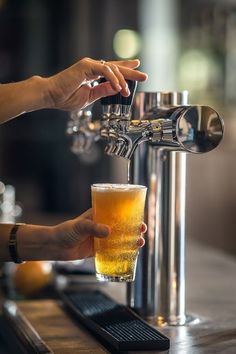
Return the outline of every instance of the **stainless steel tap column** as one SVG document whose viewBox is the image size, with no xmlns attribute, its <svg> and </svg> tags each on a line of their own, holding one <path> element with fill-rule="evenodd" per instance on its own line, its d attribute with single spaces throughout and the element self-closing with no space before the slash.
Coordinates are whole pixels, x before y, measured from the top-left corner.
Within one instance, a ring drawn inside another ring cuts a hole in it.
<svg viewBox="0 0 236 354">
<path fill-rule="evenodd" d="M 131 166 L 130 181 L 136 184 L 143 184 L 148 187 L 147 200 L 145 212 L 145 220 L 148 226 L 148 233 L 145 247 L 140 251 L 135 282 L 127 284 L 127 303 L 145 318 L 155 318 L 159 324 L 180 325 L 185 324 L 188 320 L 185 309 L 185 219 L 186 167 L 186 153 L 204 153 L 212 150 L 218 146 L 223 136 L 223 121 L 217 112 L 211 107 L 198 105 L 187 105 L 187 92 L 140 92 L 136 94 L 131 89 L 132 95 L 128 99 L 118 95 L 102 99 L 103 111 L 102 119 L 98 121 L 91 120 L 91 114 L 79 114 L 79 121 L 76 116 L 72 116 L 68 126 L 67 132 L 73 139 L 73 149 L 74 153 L 80 153 L 90 147 L 92 141 L 96 141 L 101 138 L 107 141 L 105 150 L 107 154 L 130 160 Z M 135 87 L 131 81 L 129 87 Z M 133 113 L 131 108 L 133 98 Z"/>
<path fill-rule="evenodd" d="M 133 183 L 147 185 L 148 189 L 146 212 L 146 222 L 148 226 L 148 234 L 145 247 L 141 250 L 138 262 L 136 279 L 134 283 L 127 285 L 127 303 L 146 318 L 156 317 L 159 323 L 166 323 L 174 325 L 178 325 L 186 323 L 185 302 L 185 215 L 186 171 L 186 153 L 173 151 L 173 147 L 142 144 L 135 152 L 133 164 Z M 156 95 L 150 94 L 143 107 L 139 105 L 141 116 L 143 111 L 149 111 L 148 105 L 157 107 L 162 106 L 187 105 L 187 92 L 181 93 L 160 93 Z"/>
</svg>

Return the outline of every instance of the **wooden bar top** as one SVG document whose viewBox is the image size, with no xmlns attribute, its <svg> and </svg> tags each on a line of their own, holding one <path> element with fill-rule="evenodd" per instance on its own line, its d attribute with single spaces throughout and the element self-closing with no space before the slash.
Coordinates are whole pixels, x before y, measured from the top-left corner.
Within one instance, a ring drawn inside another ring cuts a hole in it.
<svg viewBox="0 0 236 354">
<path fill-rule="evenodd" d="M 40 301 L 25 301 L 20 303 L 19 307 L 49 347 L 56 354 L 88 353 L 101 354 L 108 353 L 103 346 L 98 343 L 87 331 L 70 317 L 65 314 L 60 301 L 46 300 Z"/>
<path fill-rule="evenodd" d="M 186 299 L 187 313 L 198 318 L 200 323 L 176 327 L 167 327 L 159 329 L 170 338 L 170 354 L 202 354 L 219 353 L 230 354 L 236 353 L 236 259 L 213 249 L 190 243 L 187 247 L 187 260 Z M 17 305 L 42 338 L 55 354 L 63 354 L 88 353 L 93 354 L 110 353 L 95 338 L 66 312 L 61 301 L 48 299 L 44 300 L 19 301 Z M 102 290 L 121 303 L 125 303 L 125 289 L 124 284 L 97 284 Z M 151 353 L 161 353 L 158 351 L 147 351 Z M 143 354 L 147 352 L 138 351 Z"/>
</svg>

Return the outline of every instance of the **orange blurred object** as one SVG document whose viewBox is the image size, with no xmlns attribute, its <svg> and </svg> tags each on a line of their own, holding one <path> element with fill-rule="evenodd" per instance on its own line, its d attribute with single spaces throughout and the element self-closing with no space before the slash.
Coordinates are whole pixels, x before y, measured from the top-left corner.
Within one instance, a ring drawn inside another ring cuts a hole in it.
<svg viewBox="0 0 236 354">
<path fill-rule="evenodd" d="M 53 274 L 52 267 L 52 263 L 45 261 L 29 261 L 24 263 L 17 266 L 14 275 L 13 279 L 16 290 L 23 295 L 31 295 L 36 293 L 51 283 Z"/>
</svg>

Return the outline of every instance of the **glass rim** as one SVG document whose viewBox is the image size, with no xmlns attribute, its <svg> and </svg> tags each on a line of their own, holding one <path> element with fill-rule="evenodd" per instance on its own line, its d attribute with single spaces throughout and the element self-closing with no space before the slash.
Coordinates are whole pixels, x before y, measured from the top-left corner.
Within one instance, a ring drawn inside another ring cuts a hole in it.
<svg viewBox="0 0 236 354">
<path fill-rule="evenodd" d="M 93 189 L 114 190 L 114 191 L 117 190 L 121 191 L 130 190 L 147 189 L 147 187 L 143 185 L 136 184 L 122 183 L 95 183 L 91 185 L 92 190 Z"/>
</svg>

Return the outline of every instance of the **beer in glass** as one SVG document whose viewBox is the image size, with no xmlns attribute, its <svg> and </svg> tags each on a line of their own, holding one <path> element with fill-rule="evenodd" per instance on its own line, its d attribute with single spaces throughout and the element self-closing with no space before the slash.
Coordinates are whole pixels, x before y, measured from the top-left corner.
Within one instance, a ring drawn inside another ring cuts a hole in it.
<svg viewBox="0 0 236 354">
<path fill-rule="evenodd" d="M 103 239 L 99 238 L 94 238 L 96 276 L 99 281 L 133 281 L 135 277 L 135 273 L 138 253 L 138 247 L 137 243 L 141 233 L 140 228 L 144 218 L 144 209 L 146 194 L 146 186 L 127 184 L 104 184 L 96 184 L 92 185 L 92 197 L 93 219 L 95 222 L 105 224 L 110 226 L 111 231 L 108 237 Z"/>
</svg>

